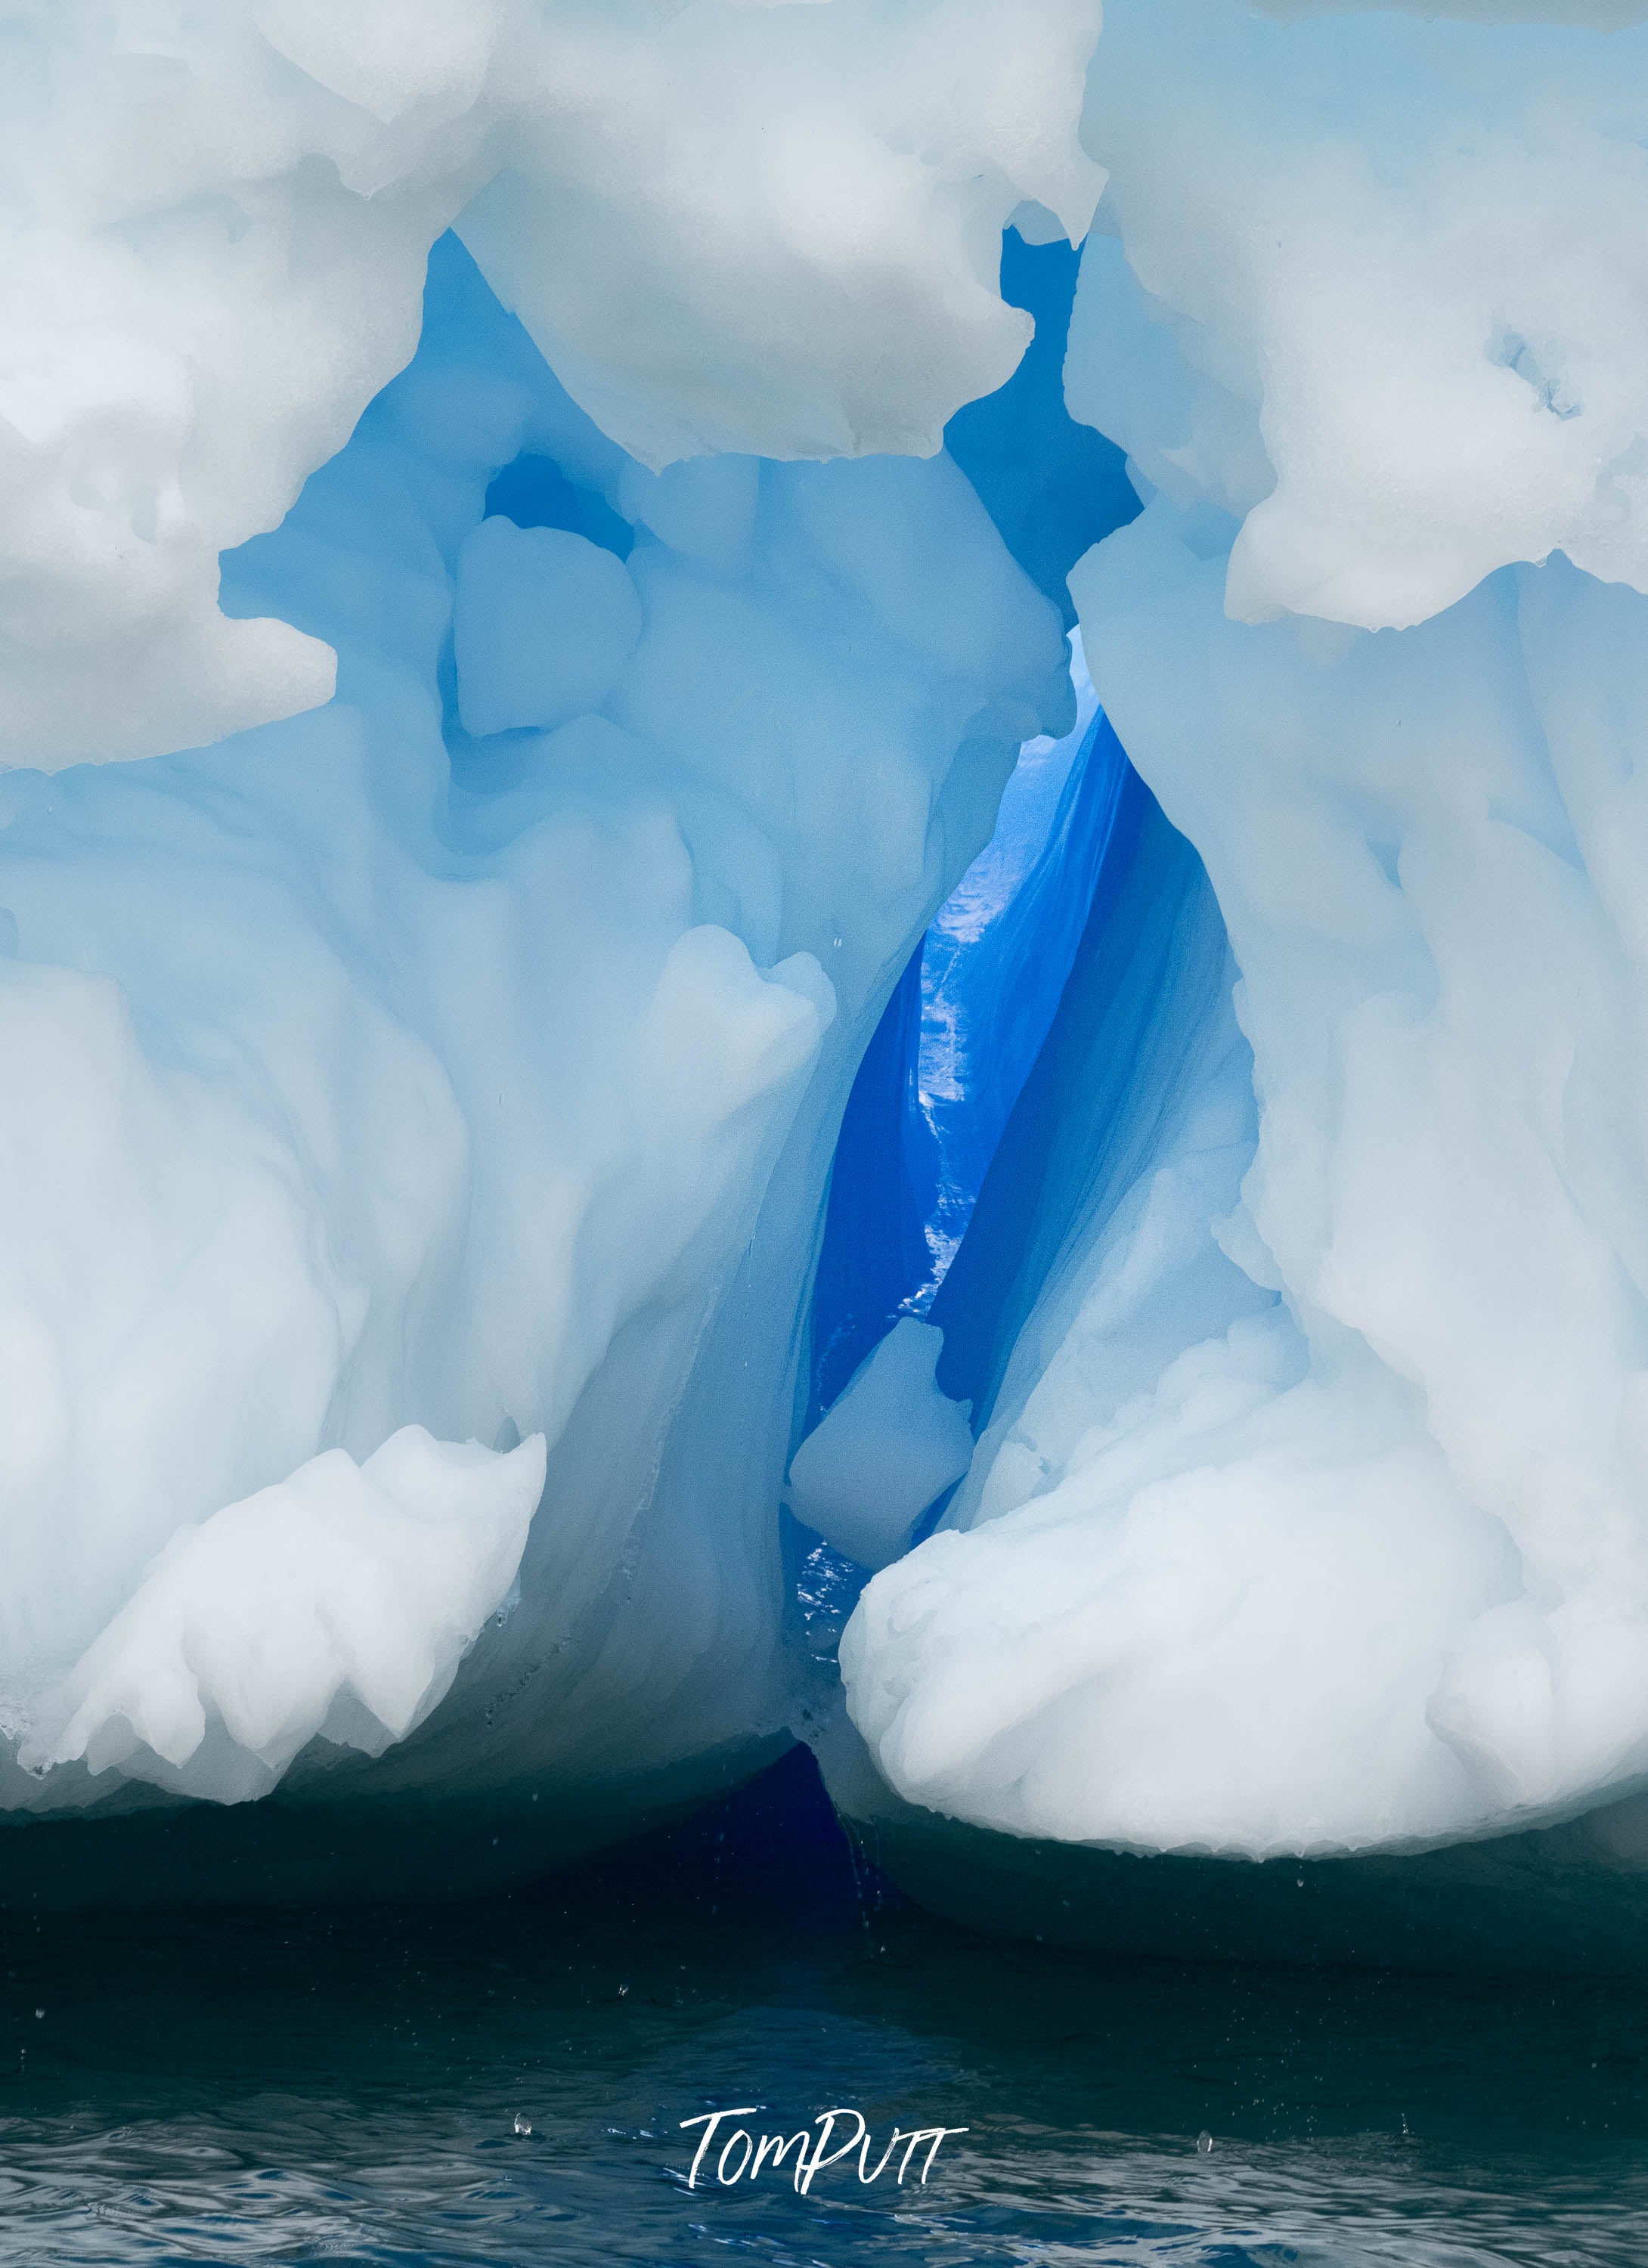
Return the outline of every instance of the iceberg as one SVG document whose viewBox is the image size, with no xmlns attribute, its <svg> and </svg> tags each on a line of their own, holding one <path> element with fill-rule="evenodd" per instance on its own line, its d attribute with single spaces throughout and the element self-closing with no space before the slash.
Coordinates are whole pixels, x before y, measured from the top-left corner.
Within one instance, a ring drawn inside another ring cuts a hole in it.
<svg viewBox="0 0 1648 2268">
<path fill-rule="evenodd" d="M 1512 1843 L 1640 1875 L 1648 1727 L 1648 850 L 1636 772 L 1648 713 L 1648 8 L 1633 0 L 241 0 L 205 12 L 70 2 L 7 18 L 0 261 L 13 315 L 0 406 L 0 1873 L 48 1896 L 92 1898 L 117 1841 L 127 1895 L 274 1896 L 413 1878 L 431 1891 L 519 1879 L 819 1739 L 842 1810 L 957 1837 L 970 1866 L 1078 1885 L 1078 1861 L 1366 1867 Z M 794 1569 L 811 1552 L 857 1591 L 825 1735 Z"/>
</svg>

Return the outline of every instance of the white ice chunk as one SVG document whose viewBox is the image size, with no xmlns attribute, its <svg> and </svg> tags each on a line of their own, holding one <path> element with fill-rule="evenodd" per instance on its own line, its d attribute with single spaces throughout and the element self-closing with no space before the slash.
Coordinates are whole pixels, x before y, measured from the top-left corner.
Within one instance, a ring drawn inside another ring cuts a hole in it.
<svg viewBox="0 0 1648 2268">
<path fill-rule="evenodd" d="M 611 691 L 642 633 L 641 598 L 622 560 L 579 534 L 554 527 L 521 528 L 495 514 L 470 533 L 460 552 L 454 604 L 453 631 L 460 715 L 466 730 L 479 736 L 526 725 L 550 728 L 599 707 Z"/>
<path fill-rule="evenodd" d="M 933 452 L 953 408 L 1000 385 L 1019 358 L 1030 326 L 997 292 L 1000 229 L 1026 196 L 1038 200 L 1079 241 L 1102 179 L 1074 137 L 1084 72 L 1100 25 L 1100 0 L 832 1 L 819 6 L 707 5 L 657 12 L 642 36 L 629 11 L 564 0 L 539 36 L 505 43 L 510 77 L 495 81 L 507 162 L 461 215 L 462 239 L 584 407 L 637 460 L 654 467 L 706 450 L 744 450 L 774 457 Z"/>
<path fill-rule="evenodd" d="M 1240 1189 L 1170 1142 L 1094 1237 L 1033 1315 L 948 1528 L 871 1585 L 842 1648 L 851 1708 L 889 1781 L 913 1800 L 1021 1835 L 1251 1853 L 1401 1845 L 1507 1829 L 1603 1800 L 1648 1773 L 1648 1092 L 1644 1088 L 1644 833 L 1637 758 L 1648 714 L 1648 184 L 1640 146 L 1648 46 L 1637 8 L 1466 1 L 1405 13 L 1212 0 L 1112 0 L 1083 128 L 1111 179 L 1071 321 L 1067 400 L 1126 446 L 1148 509 L 1071 574 L 1091 668 L 1122 740 L 1170 820 L 1201 851 L 1227 925 L 1259 1123 Z M 1243 1280 L 1259 1312 L 1209 1313 Z"/>
<path fill-rule="evenodd" d="M 35 1771 L 81 1759 L 93 1774 L 113 1767 L 179 1792 L 230 1803 L 264 1793 L 317 1734 L 373 1755 L 410 1732 L 447 1692 L 460 1659 L 512 1585 L 545 1479 L 545 1438 L 537 1434 L 506 1454 L 434 1440 L 422 1426 L 407 1426 L 359 1465 L 340 1448 L 315 1456 L 286 1479 L 175 1535 L 128 1601 L 39 1710 L 18 1760 Z"/>
<path fill-rule="evenodd" d="M 1552 18 L 1552 23 L 1447 24 L 1380 10 L 1270 22 L 1233 0 L 1111 0 L 1083 119 L 1085 144 L 1110 174 L 1102 210 L 1126 257 L 1096 236 L 1085 263 L 1066 383 L 1071 409 L 1122 443 L 1149 482 L 1182 505 L 1210 501 L 1243 520 L 1227 565 L 1226 605 L 1236 618 L 1260 622 L 1287 612 L 1371 628 L 1412 625 L 1448 607 L 1500 565 L 1563 553 L 1600 578 L 1648 591 L 1648 183 L 1640 147 L 1648 30 L 1626 27 L 1640 9 L 1495 6 L 1424 12 Z"/>
<path fill-rule="evenodd" d="M 819 1425 L 797 1450 L 791 1467 L 788 1496 L 794 1514 L 859 1565 L 885 1567 L 906 1549 L 915 1523 L 938 1496 L 967 1471 L 973 1452 L 969 1403 L 950 1401 L 937 1387 L 935 1373 L 944 1340 L 941 1329 L 906 1316 L 873 1349 Z"/>
</svg>

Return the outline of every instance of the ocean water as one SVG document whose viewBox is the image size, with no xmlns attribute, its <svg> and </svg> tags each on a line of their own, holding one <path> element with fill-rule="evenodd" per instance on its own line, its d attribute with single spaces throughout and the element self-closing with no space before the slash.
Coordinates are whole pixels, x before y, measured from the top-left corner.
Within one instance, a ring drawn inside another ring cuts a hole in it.
<svg viewBox="0 0 1648 2268">
<path fill-rule="evenodd" d="M 55 1918 L 6 1913 L 0 2024 L 0 2261 L 10 2264 L 359 2261 L 402 2264 L 751 2262 L 788 2264 L 1128 2263 L 1137 2268 L 1367 2263 L 1617 2268 L 1648 2260 L 1648 1984 L 1630 1982 L 1120 1963 L 972 1936 L 915 1911 L 854 1863 L 800 1757 L 718 1810 L 532 1895 L 477 1906 Z M 798 2195 L 786 2169 L 731 2185 L 687 2182 L 702 2111 L 749 2104 L 754 2132 L 791 2132 L 835 2105 L 863 2113 L 879 2160 L 893 2128 L 956 2127 L 919 2182 L 925 2146 L 868 2184 L 845 2157 Z"/>
</svg>

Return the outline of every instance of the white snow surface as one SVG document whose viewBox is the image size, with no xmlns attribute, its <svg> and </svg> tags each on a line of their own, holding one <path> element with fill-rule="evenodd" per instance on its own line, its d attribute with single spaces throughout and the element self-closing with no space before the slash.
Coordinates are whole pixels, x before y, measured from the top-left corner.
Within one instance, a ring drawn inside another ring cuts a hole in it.
<svg viewBox="0 0 1648 2268">
<path fill-rule="evenodd" d="M 218 552 L 274 526 L 416 346 L 425 255 L 452 222 L 574 396 L 649 466 L 716 448 L 784 458 L 937 449 L 948 415 L 1009 375 L 1030 328 L 996 291 L 1000 229 L 1022 202 L 1080 239 L 1101 179 L 1075 138 L 1085 63 L 1099 30 L 1100 0 L 841 0 L 770 5 L 714 0 L 13 0 L 0 17 L 0 287 L 7 313 L 0 374 L 0 762 L 48 767 L 177 749 L 323 703 L 334 684 L 327 644 L 276 617 L 229 620 L 217 608 Z"/>
<path fill-rule="evenodd" d="M 1241 1098 L 1220 1073 L 1195 1102 L 1203 1129 L 1171 1138 L 1075 1267 L 1079 1309 L 1040 1314 L 945 1533 L 872 1584 L 842 1651 L 851 1709 L 892 1785 L 914 1800 L 1008 1831 L 1141 1847 L 1291 1853 L 1421 1844 L 1562 1815 L 1648 1774 L 1648 986 L 1643 979 L 1648 843 L 1632 755 L 1648 712 L 1648 600 L 1559 563 L 1505 571 L 1426 626 L 1325 647 L 1285 624 L 1254 630 L 1223 615 L 1224 559 L 1161 497 L 1074 576 L 1091 661 L 1124 742 L 1209 864 L 1241 973 L 1234 996 L 1259 1100 L 1255 1147 L 1215 1128 Z"/>
</svg>

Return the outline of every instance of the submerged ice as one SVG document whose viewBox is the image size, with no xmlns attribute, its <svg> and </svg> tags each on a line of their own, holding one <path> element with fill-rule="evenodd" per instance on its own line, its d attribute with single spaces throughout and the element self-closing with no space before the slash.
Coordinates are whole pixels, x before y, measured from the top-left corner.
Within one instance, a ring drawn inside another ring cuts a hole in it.
<svg viewBox="0 0 1648 2268">
<path fill-rule="evenodd" d="M 3 261 L 18 322 L 0 383 L 0 1801 L 23 1814 L 183 1799 L 500 1793 L 635 1815 L 782 1740 L 798 1705 L 782 1620 L 788 1522 L 874 1570 L 841 1649 L 846 1704 L 873 1768 L 904 1800 L 1008 1835 L 1152 1851 L 1345 1852 L 1490 1834 L 1604 1803 L 1648 1778 L 1648 838 L 1635 777 L 1648 718 L 1648 32 L 1630 0 L 1365 10 L 1328 0 L 1107 0 L 791 4 L 258 5 L 26 10 L 8 19 Z"/>
</svg>

